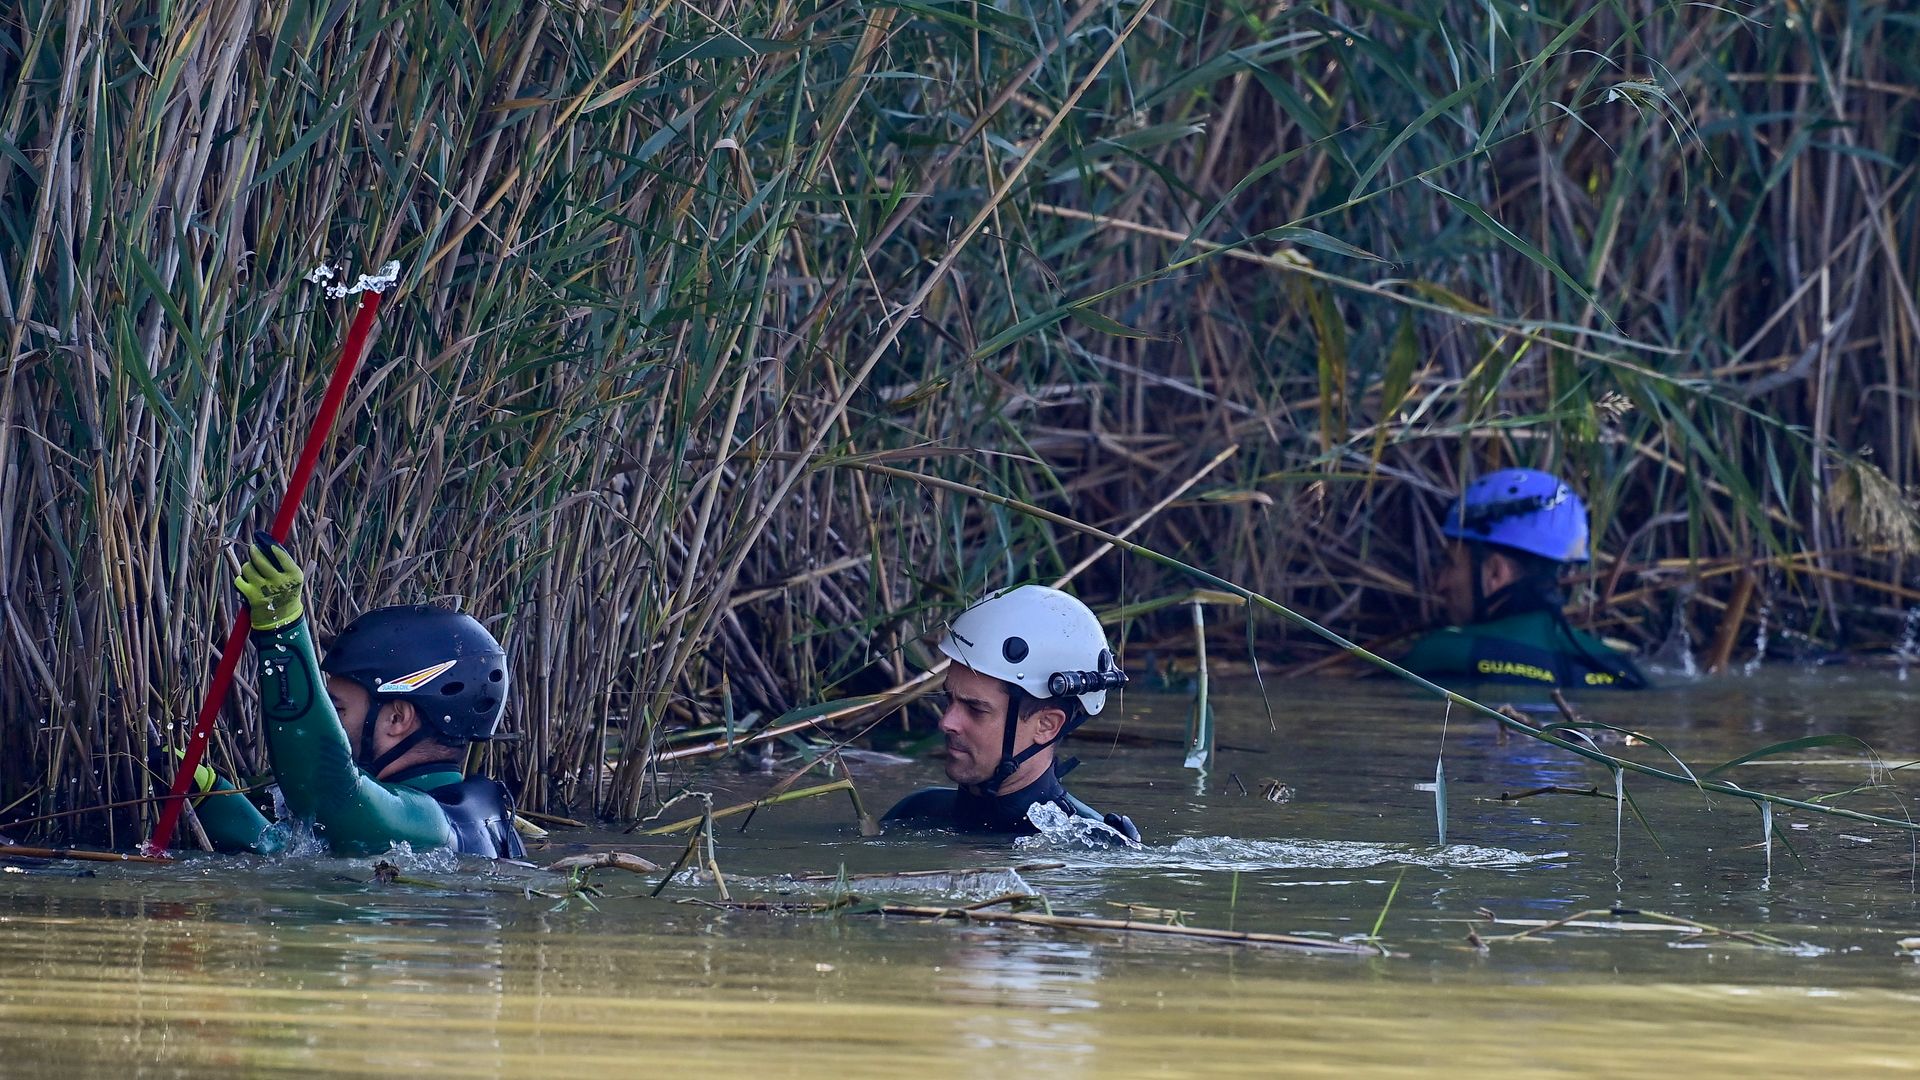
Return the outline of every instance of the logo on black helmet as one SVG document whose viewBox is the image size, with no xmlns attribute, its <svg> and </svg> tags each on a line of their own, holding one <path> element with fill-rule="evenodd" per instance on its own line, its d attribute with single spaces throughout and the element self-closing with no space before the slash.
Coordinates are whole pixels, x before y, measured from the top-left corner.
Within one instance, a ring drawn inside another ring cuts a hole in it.
<svg viewBox="0 0 1920 1080">
<path fill-rule="evenodd" d="M 454 666 L 458 661 L 449 660 L 382 683 L 377 688 L 377 693 L 406 693 L 417 691 Z"/>
</svg>

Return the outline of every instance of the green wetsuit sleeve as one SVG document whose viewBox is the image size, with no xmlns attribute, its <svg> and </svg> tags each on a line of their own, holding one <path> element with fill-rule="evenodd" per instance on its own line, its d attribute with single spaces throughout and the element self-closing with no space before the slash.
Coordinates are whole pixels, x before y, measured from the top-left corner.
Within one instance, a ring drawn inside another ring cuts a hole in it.
<svg viewBox="0 0 1920 1080">
<path fill-rule="evenodd" d="M 252 636 L 261 664 L 261 704 L 270 759 L 288 809 L 295 817 L 312 822 L 336 854 L 372 854 L 404 841 L 417 849 L 451 846 L 455 840 L 441 805 L 424 791 L 380 783 L 357 766 L 345 732 L 327 694 L 306 621 L 302 619 L 274 631 L 256 631 Z"/>
<path fill-rule="evenodd" d="M 250 801 L 225 779 L 216 777 L 210 791 L 194 799 L 193 806 L 196 815 L 215 850 L 223 852 L 265 851 L 268 846 L 261 841 L 271 824 Z"/>
</svg>

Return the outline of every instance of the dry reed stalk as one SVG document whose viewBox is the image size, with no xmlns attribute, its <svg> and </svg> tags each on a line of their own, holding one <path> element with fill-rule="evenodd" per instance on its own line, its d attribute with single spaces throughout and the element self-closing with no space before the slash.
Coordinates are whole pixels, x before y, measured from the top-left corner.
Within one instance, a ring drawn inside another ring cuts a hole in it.
<svg viewBox="0 0 1920 1080">
<path fill-rule="evenodd" d="M 551 872 L 564 872 L 608 868 L 634 873 L 651 873 L 661 869 L 658 865 L 639 856 L 624 852 L 602 852 L 588 855 L 568 856 L 547 865 L 545 869 Z"/>
<path fill-rule="evenodd" d="M 708 825 L 715 820 L 755 812 L 760 808 L 803 800 L 840 791 L 854 792 L 854 784 L 849 778 L 844 778 L 824 784 L 780 793 L 716 810 L 703 810 L 702 814 L 656 827 L 637 830 L 641 836 L 665 835 Z"/>
<path fill-rule="evenodd" d="M 45 848 L 15 845 L 0 846 L 0 859 L 19 858 L 39 860 L 60 860 L 65 859 L 96 862 L 126 862 L 165 863 L 171 861 L 164 857 L 122 852 L 59 848 Z"/>
</svg>

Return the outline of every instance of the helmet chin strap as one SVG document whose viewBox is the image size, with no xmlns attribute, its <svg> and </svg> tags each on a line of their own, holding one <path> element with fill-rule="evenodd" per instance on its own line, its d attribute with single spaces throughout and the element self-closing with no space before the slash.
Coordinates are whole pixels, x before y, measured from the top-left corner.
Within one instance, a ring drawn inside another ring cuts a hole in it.
<svg viewBox="0 0 1920 1080">
<path fill-rule="evenodd" d="M 1015 753 L 1019 711 L 1028 695 L 1022 688 L 1008 685 L 1009 699 L 1004 721 L 1001 759 L 994 772 L 982 787 L 986 795 L 1001 795 L 1001 789 L 1026 762 L 1041 752 L 1058 744 L 1078 724 L 1070 718 L 1052 739 L 1035 743 L 1022 751 Z M 1069 764 L 1069 768 L 1078 761 Z"/>
</svg>

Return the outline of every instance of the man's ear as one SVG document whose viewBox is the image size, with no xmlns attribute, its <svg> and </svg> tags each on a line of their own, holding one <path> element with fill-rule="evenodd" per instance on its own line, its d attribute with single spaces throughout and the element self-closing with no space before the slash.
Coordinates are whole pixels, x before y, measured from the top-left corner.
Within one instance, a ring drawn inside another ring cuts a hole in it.
<svg viewBox="0 0 1920 1080">
<path fill-rule="evenodd" d="M 1491 596 L 1519 579 L 1521 575 L 1519 566 L 1513 559 L 1502 553 L 1490 551 L 1484 554 L 1481 560 L 1482 590 L 1483 596 Z"/>
<path fill-rule="evenodd" d="M 411 734 L 420 727 L 421 722 L 417 709 L 411 702 L 403 701 L 389 702 L 383 711 L 379 721 L 385 728 L 388 735 L 394 738 L 403 738 Z"/>
<path fill-rule="evenodd" d="M 1050 742 L 1059 735 L 1065 723 L 1066 715 L 1063 709 L 1051 706 L 1036 710 L 1028 719 L 1032 723 L 1035 742 L 1040 743 Z"/>
</svg>

